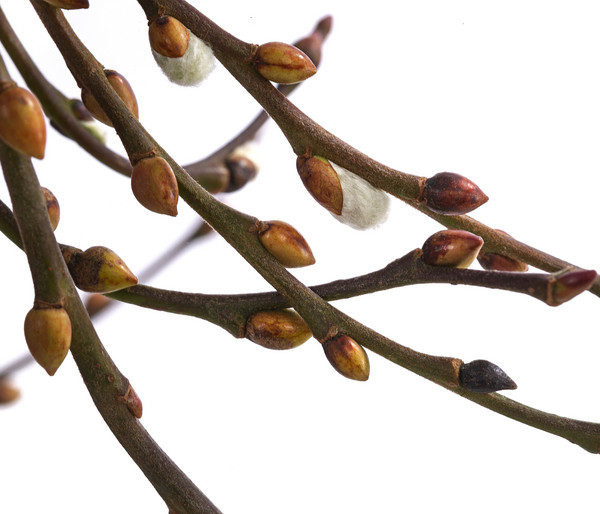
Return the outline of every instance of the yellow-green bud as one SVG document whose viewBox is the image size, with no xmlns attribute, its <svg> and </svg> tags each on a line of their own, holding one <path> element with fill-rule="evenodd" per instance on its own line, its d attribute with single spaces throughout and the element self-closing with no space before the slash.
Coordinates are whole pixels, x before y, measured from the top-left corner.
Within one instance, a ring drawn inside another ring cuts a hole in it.
<svg viewBox="0 0 600 514">
<path fill-rule="evenodd" d="M 303 319 L 294 310 L 284 310 L 262 311 L 250 316 L 247 321 L 246 328 L 246 337 L 257 344 L 266 348 L 278 350 L 292 349 L 306 342 L 312 335 L 311 330 Z"/>
<path fill-rule="evenodd" d="M 63 254 L 69 270 L 76 286 L 83 291 L 101 293 L 108 293 L 136 285 L 138 281 L 136 277 L 129 269 L 118 255 L 108 248 L 101 246 L 94 246 L 83 252 L 79 251 L 72 251 L 67 254 Z"/>
<path fill-rule="evenodd" d="M 42 191 L 44 198 L 46 202 L 46 207 L 48 214 L 49 219 L 53 230 L 57 230 L 56 229 L 59 223 L 60 217 L 60 207 L 57 199 L 53 193 L 49 189 L 42 187 Z"/>
<path fill-rule="evenodd" d="M 49 375 L 54 375 L 68 353 L 71 342 L 71 324 L 69 316 L 66 310 L 61 306 L 54 307 L 50 306 L 44 307 L 34 306 L 25 317 L 24 328 L 25 338 L 32 357 L 46 370 Z"/>
<path fill-rule="evenodd" d="M 258 72 L 266 79 L 277 83 L 290 84 L 300 82 L 310 77 L 316 73 L 316 67 L 305 53 L 293 46 L 285 43 L 277 42 L 269 42 L 259 46 L 254 57 L 253 63 Z"/>
<path fill-rule="evenodd" d="M 42 160 L 45 154 L 46 138 L 46 125 L 43 110 L 38 100 L 32 93 L 25 89 L 17 86 L 11 81 L 1 81 L 0 86 L 0 137 L 4 142 L 15 150 L 25 155 Z"/>
<path fill-rule="evenodd" d="M 303 236 L 292 226 L 282 221 L 272 221 L 262 222 L 258 233 L 260 241 L 267 250 L 284 266 L 289 268 L 302 267 L 314 264 L 315 260 L 313 253 Z"/>
<path fill-rule="evenodd" d="M 138 106 L 135 95 L 128 81 L 120 74 L 113 70 L 104 70 L 106 77 L 110 84 L 126 106 L 137 119 L 139 117 Z M 112 126 L 110 119 L 90 92 L 84 88 L 81 92 L 81 97 L 84 104 L 90 113 L 99 121 L 109 126 Z"/>
<path fill-rule="evenodd" d="M 151 211 L 172 216 L 177 216 L 178 190 L 178 184 L 174 173 L 171 167 L 166 160 L 161 157 L 155 156 L 139 160 L 132 168 L 131 183 L 131 188 L 138 202 Z"/>
<path fill-rule="evenodd" d="M 370 366 L 368 357 L 364 349 L 353 339 L 345 335 L 339 335 L 323 342 L 323 349 L 328 360 L 335 370 L 345 377 L 351 379 L 361 381 L 365 381 L 369 378 Z"/>
</svg>

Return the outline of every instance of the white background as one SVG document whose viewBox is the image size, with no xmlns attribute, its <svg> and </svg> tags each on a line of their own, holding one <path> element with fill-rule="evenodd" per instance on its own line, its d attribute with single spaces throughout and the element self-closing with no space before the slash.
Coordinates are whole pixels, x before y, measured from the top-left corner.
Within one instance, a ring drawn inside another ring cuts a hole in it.
<svg viewBox="0 0 600 514">
<path fill-rule="evenodd" d="M 328 514 L 420 512 L 596 512 L 599 458 L 567 442 L 478 407 L 372 354 L 370 381 L 355 384 L 332 370 L 314 339 L 291 352 L 270 352 L 197 319 L 120 306 L 98 320 L 97 329 L 109 352 L 144 401 L 143 424 L 184 471 L 226 514 Z M 322 15 L 333 14 L 334 24 L 319 73 L 295 92 L 292 100 L 320 124 L 371 156 L 400 170 L 425 176 L 449 170 L 471 177 L 491 200 L 473 214 L 478 220 L 583 267 L 599 268 L 598 215 L 600 116 L 600 15 L 594 2 L 371 1 L 363 5 L 331 0 L 305 0 L 297 3 L 194 1 L 205 14 L 238 37 L 249 42 L 292 41 L 307 34 Z M 435 285 L 404 288 L 335 304 L 349 314 L 399 342 L 422 351 L 469 360 L 483 357 L 500 365 L 520 386 L 509 397 L 563 415 L 600 422 L 598 366 L 597 298 L 587 293 L 556 309 L 528 297 L 461 286 Z M 15 376 L 23 400 L 0 411 L 0 512 L 15 513 L 167 512 L 163 502 L 100 420 L 70 356 L 52 379 L 36 365 Z M 134 1 L 92 1 L 91 9 L 67 14 L 79 35 L 105 66 L 125 74 L 137 94 L 142 124 L 182 165 L 201 158 L 236 134 L 259 110 L 254 101 L 220 66 L 202 86 L 188 90 L 169 84 L 154 63 L 149 50 L 143 13 Z M 295 157 L 272 122 L 260 133 L 261 175 L 243 191 L 222 198 L 233 206 L 260 218 L 285 220 L 300 230 L 312 247 L 318 264 L 294 273 L 309 285 L 378 269 L 416 247 L 441 226 L 394 200 L 389 223 L 377 230 L 361 233 L 340 225 L 304 191 L 295 171 Z M 145 211 L 133 198 L 127 179 L 96 163 L 50 128 L 46 159 L 35 163 L 41 182 L 58 196 L 62 211 L 57 239 L 81 248 L 102 244 L 115 250 L 136 274 L 187 232 L 197 216 L 183 203 L 175 220 Z M 192 246 L 150 284 L 193 292 L 239 292 L 269 290 L 269 286 L 216 235 Z M 25 351 L 21 323 L 33 300 L 25 256 L 7 240 L 0 239 L 2 271 L 0 363 L 10 362 Z M 27 1 L 1 4 L 42 71 L 68 96 L 80 93 Z M 11 205 L 3 183 L 0 198 Z M 122 152 L 113 134 L 109 144 Z"/>
</svg>

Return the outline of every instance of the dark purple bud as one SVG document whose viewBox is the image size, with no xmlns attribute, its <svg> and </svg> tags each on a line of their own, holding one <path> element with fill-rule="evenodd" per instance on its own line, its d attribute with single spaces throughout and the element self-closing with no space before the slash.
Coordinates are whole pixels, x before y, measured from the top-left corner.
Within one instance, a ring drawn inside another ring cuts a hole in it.
<svg viewBox="0 0 600 514">
<path fill-rule="evenodd" d="M 489 393 L 501 390 L 513 390 L 517 388 L 516 383 L 498 366 L 486 360 L 475 360 L 471 362 L 463 364 L 460 369 L 459 376 L 459 382 L 461 386 L 473 392 L 482 393 Z"/>
</svg>

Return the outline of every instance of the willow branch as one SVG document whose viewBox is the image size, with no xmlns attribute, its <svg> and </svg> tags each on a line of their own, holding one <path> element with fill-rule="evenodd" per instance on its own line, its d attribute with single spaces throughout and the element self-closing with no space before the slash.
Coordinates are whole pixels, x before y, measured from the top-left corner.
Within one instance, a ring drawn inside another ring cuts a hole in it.
<svg viewBox="0 0 600 514">
<path fill-rule="evenodd" d="M 107 82 L 101 68 L 71 30 L 62 14 L 43 8 L 39 2 L 34 0 L 36 9 L 76 78 L 91 91 L 111 120 L 130 156 L 141 155 L 153 152 L 169 161 L 177 177 L 181 196 L 218 232 L 296 309 L 309 325 L 315 337 L 322 341 L 338 333 L 348 334 L 373 351 L 422 376 L 470 399 L 475 398 L 481 403 L 478 393 L 473 393 L 461 387 L 458 378 L 460 359 L 427 355 L 398 344 L 359 323 L 324 301 L 311 290 L 299 282 L 277 263 L 264 249 L 256 236 L 257 220 L 223 205 L 199 186 L 151 137 L 133 116 L 126 109 Z M 598 425 L 573 421 L 566 433 L 560 423 L 567 423 L 564 418 L 554 417 L 518 403 L 502 400 L 502 395 L 495 395 L 502 408 L 494 404 L 490 407 L 544 430 L 561 435 L 591 451 L 597 451 L 600 444 L 600 429 Z M 221 29 L 214 29 L 215 33 L 208 33 L 189 23 L 198 18 L 199 13 L 188 6 L 190 16 L 186 17 L 187 10 L 183 9 L 175 15 L 205 41 L 223 35 Z M 244 45 L 231 36 L 224 39 L 232 51 L 243 49 Z M 169 1 L 164 4 L 186 6 L 184 2 Z M 204 27 L 207 31 L 213 27 Z"/>
<path fill-rule="evenodd" d="M 545 271 L 553 272 L 565 267 L 568 263 L 500 233 L 467 216 L 446 216 L 433 214 L 419 201 L 425 178 L 404 173 L 384 165 L 363 154 L 324 129 L 301 111 L 255 71 L 250 59 L 252 45 L 239 40 L 224 30 L 183 0 L 138 0 L 148 17 L 155 13 L 159 4 L 166 14 L 176 17 L 212 48 L 216 56 L 225 67 L 260 104 L 279 126 L 296 154 L 302 154 L 308 150 L 331 160 L 362 177 L 377 187 L 397 197 L 448 227 L 468 230 L 482 237 L 486 242 L 486 250 L 499 251 L 510 257 L 524 261 Z M 590 291 L 600 297 L 600 277 Z"/>
</svg>

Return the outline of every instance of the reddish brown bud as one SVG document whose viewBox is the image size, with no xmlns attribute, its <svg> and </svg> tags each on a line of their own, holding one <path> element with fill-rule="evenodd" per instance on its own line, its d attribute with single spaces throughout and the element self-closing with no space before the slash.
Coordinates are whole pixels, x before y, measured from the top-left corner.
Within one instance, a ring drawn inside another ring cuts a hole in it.
<svg viewBox="0 0 600 514">
<path fill-rule="evenodd" d="M 138 280 L 117 254 L 103 246 L 91 247 L 84 252 L 73 251 L 66 255 L 63 253 L 69 270 L 76 285 L 79 289 L 89 292 L 106 293 L 115 291 L 136 285 Z"/>
<path fill-rule="evenodd" d="M 25 339 L 32 356 L 46 371 L 50 376 L 54 375 L 68 353 L 71 342 L 71 324 L 67 311 L 61 307 L 35 307 L 28 312 L 24 324 Z"/>
<path fill-rule="evenodd" d="M 593 284 L 597 276 L 596 270 L 573 270 L 565 273 L 556 278 L 556 280 L 549 282 L 548 297 L 547 303 L 552 306 L 556 306 L 566 302 L 583 292 L 589 289 Z"/>
<path fill-rule="evenodd" d="M 96 293 L 89 296 L 86 302 L 85 306 L 88 313 L 90 317 L 95 316 L 113 302 L 111 299 L 99 293 Z"/>
<path fill-rule="evenodd" d="M 266 348 L 277 350 L 283 350 L 295 348 L 308 340 L 312 335 L 311 331 L 306 323 L 294 310 L 285 310 L 263 311 L 254 314 L 248 318 L 246 326 L 246 337 L 255 343 Z"/>
<path fill-rule="evenodd" d="M 136 198 L 143 206 L 152 211 L 161 214 L 173 216 L 177 216 L 178 190 L 178 186 L 176 177 L 171 167 L 167 161 L 161 157 L 155 156 L 139 160 L 132 168 L 131 183 L 132 190 Z"/>
<path fill-rule="evenodd" d="M 529 267 L 526 263 L 500 254 L 481 251 L 480 252 L 477 259 L 482 268 L 489 271 L 527 272 Z"/>
<path fill-rule="evenodd" d="M 149 24 L 149 37 L 151 48 L 158 53 L 166 57 L 173 58 L 178 58 L 183 56 L 187 50 L 190 37 L 188 29 L 183 24 L 173 17 L 167 16 L 160 16 Z"/>
<path fill-rule="evenodd" d="M 17 86 L 12 82 L 3 80 L 0 84 L 0 138 L 8 145 L 15 150 L 30 157 L 42 159 L 45 153 L 46 139 L 46 125 L 43 110 L 38 100 L 32 93 L 25 89 Z"/>
<path fill-rule="evenodd" d="M 458 215 L 467 213 L 487 202 L 488 198 L 472 181 L 458 174 L 449 172 L 441 172 L 427 179 L 422 196 L 422 202 L 432 211 L 440 214 L 449 215 Z"/>
<path fill-rule="evenodd" d="M 298 41 L 293 45 L 295 46 L 306 54 L 316 67 L 318 67 L 320 63 L 322 54 L 322 47 L 323 41 L 327 36 L 331 30 L 332 20 L 332 16 L 327 16 L 319 21 L 312 34 Z"/>
<path fill-rule="evenodd" d="M 461 230 L 444 230 L 436 233 L 429 237 L 422 246 L 422 257 L 424 262 L 433 266 L 438 266 L 460 268 L 465 268 L 469 267 L 476 257 L 484 242 L 482 238 L 467 231 Z"/>
<path fill-rule="evenodd" d="M 343 206 L 343 192 L 339 177 L 335 170 L 328 160 L 318 156 L 310 157 L 298 156 L 296 165 L 299 175 L 303 183 L 307 190 L 317 202 L 331 212 L 337 215 L 341 215 Z"/>
<path fill-rule="evenodd" d="M 308 78 L 316 73 L 316 68 L 307 55 L 296 47 L 285 43 L 277 42 L 270 42 L 259 46 L 254 58 L 254 65 L 259 73 L 268 80 L 279 83 L 286 84 L 290 84 L 300 82 Z"/>
<path fill-rule="evenodd" d="M 498 366 L 486 360 L 477 360 L 461 365 L 459 373 L 459 382 L 461 386 L 473 392 L 482 393 L 490 393 L 502 390 L 512 390 L 517 389 L 516 383 Z"/>
<path fill-rule="evenodd" d="M 479 263 L 483 269 L 490 271 L 524 272 L 528 271 L 529 267 L 526 263 L 501 254 L 487 252 L 482 248 L 477 258 Z M 496 229 L 496 231 L 506 236 L 511 237 L 511 236 L 502 230 Z"/>
<path fill-rule="evenodd" d="M 51 5 L 59 8 L 72 10 L 73 9 L 85 9 L 89 8 L 89 0 L 43 0 L 47 3 Z"/>
<path fill-rule="evenodd" d="M 12 403 L 17 400 L 20 396 L 20 391 L 9 383 L 7 379 L 2 378 L 0 381 L 0 405 L 6 405 Z"/>
<path fill-rule="evenodd" d="M 304 238 L 297 230 L 287 223 L 280 221 L 268 221 L 262 222 L 258 233 L 260 241 L 263 245 L 283 266 L 291 268 L 308 266 L 315 263 L 315 259 L 311 250 L 308 244 Z"/>
<path fill-rule="evenodd" d="M 138 419 L 142 417 L 143 412 L 143 408 L 141 400 L 133 388 L 129 384 L 125 395 L 118 397 L 119 401 L 125 403 L 130 412 Z"/>
<path fill-rule="evenodd" d="M 120 74 L 113 70 L 104 70 L 107 79 L 117 94 L 136 118 L 139 117 L 137 100 L 133 91 L 128 81 Z M 81 92 L 81 97 L 84 104 L 90 113 L 99 121 L 111 127 L 112 123 L 97 101 L 89 91 L 84 88 Z"/>
<path fill-rule="evenodd" d="M 351 379 L 361 381 L 365 381 L 369 378 L 370 366 L 368 357 L 361 345 L 351 338 L 345 335 L 340 335 L 323 342 L 323 349 L 328 360 L 335 370 L 345 377 Z"/>
</svg>

